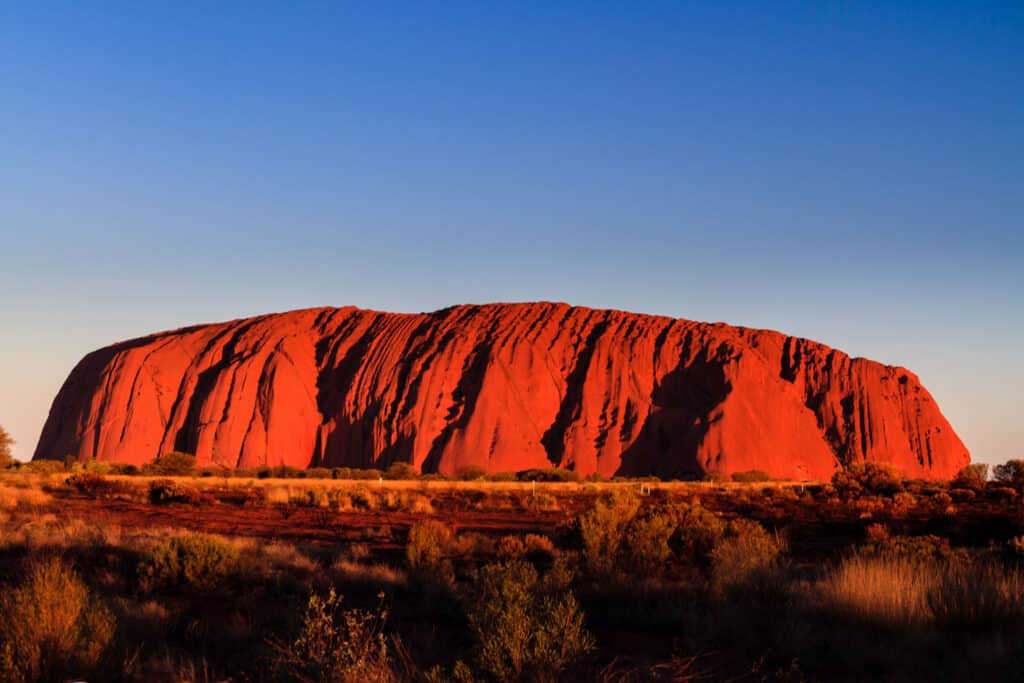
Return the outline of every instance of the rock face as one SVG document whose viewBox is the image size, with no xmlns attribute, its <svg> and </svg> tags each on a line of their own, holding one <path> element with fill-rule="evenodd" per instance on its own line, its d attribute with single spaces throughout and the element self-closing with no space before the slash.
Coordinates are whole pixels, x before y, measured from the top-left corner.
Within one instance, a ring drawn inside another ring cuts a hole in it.
<svg viewBox="0 0 1024 683">
<path fill-rule="evenodd" d="M 866 460 L 891 463 L 911 476 L 946 478 L 969 462 L 969 454 L 917 377 L 907 370 L 849 356 L 818 343 L 774 332 L 550 303 L 460 306 L 425 314 L 391 314 L 351 308 L 310 309 L 165 332 L 94 351 L 76 366 L 54 401 L 34 457 L 87 459 L 142 464 L 173 450 L 195 453 L 199 463 L 248 468 L 266 465 L 382 467 L 401 460 L 425 472 L 451 473 L 470 465 L 494 472 L 558 466 L 586 473 L 685 477 L 759 469 L 777 477 L 825 479 L 841 464 Z"/>
</svg>

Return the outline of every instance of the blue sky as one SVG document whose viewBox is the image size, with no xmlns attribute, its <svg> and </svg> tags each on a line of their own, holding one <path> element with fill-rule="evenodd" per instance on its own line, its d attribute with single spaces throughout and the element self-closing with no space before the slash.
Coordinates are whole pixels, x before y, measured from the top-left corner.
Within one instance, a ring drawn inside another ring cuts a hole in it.
<svg viewBox="0 0 1024 683">
<path fill-rule="evenodd" d="M 17 454 L 30 456 L 52 397 L 75 362 L 90 349 L 159 329 L 301 307 L 348 304 L 397 311 L 430 310 L 457 303 L 543 299 L 779 329 L 916 371 L 979 461 L 1023 457 L 1024 303 L 1024 6 L 1019 3 L 685 3 L 90 3 L 24 2 L 0 4 L 0 422 L 18 439 Z"/>
</svg>

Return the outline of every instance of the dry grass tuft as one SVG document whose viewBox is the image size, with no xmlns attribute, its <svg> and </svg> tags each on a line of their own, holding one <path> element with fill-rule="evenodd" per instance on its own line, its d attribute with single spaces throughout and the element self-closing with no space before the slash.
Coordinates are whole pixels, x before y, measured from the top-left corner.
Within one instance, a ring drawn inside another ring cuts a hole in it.
<svg viewBox="0 0 1024 683">
<path fill-rule="evenodd" d="M 900 631 L 914 627 L 935 627 L 964 634 L 991 632 L 1024 623 L 1024 574 L 1019 568 L 1005 567 L 987 558 L 970 560 L 955 555 L 944 559 L 915 554 L 884 553 L 879 555 L 856 554 L 847 558 L 818 584 L 819 599 L 825 609 L 852 621 Z"/>
<path fill-rule="evenodd" d="M 55 558 L 31 566 L 25 582 L 0 598 L 0 680 L 48 681 L 87 676 L 94 671 L 112 639 L 115 627 L 114 617 L 109 610 L 96 599 L 74 571 Z"/>
<path fill-rule="evenodd" d="M 359 583 L 384 587 L 392 587 L 403 586 L 408 583 L 408 574 L 402 570 L 383 563 L 376 563 L 362 562 L 346 558 L 338 558 L 333 564 L 331 568 L 339 583 Z"/>
<path fill-rule="evenodd" d="M 35 507 L 49 504 L 53 500 L 52 496 L 39 488 L 32 486 L 21 487 L 8 485 L 4 482 L 0 487 L 0 509 L 9 510 L 21 507 Z"/>
<path fill-rule="evenodd" d="M 877 556 L 855 555 L 846 559 L 818 584 L 819 596 L 827 610 L 857 622 L 902 628 L 926 623 L 930 617 L 928 593 L 938 578 L 934 565 L 908 556 L 890 555 Z"/>
</svg>

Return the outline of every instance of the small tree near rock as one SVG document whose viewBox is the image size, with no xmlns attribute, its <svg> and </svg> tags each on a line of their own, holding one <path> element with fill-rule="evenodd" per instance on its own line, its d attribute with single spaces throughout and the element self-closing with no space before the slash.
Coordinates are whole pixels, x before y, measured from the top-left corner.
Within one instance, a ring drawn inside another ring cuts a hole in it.
<svg viewBox="0 0 1024 683">
<path fill-rule="evenodd" d="M 0 469 L 8 468 L 13 465 L 15 461 L 13 456 L 12 447 L 15 441 L 4 428 L 0 425 Z"/>
</svg>

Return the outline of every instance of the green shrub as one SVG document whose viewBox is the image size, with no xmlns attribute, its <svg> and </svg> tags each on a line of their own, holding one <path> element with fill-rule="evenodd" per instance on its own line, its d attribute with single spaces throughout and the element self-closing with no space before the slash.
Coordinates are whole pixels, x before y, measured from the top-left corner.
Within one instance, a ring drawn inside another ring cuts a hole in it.
<svg viewBox="0 0 1024 683">
<path fill-rule="evenodd" d="M 309 468 L 305 470 L 305 477 L 311 479 L 328 479 L 332 478 L 332 470 L 321 467 L 316 467 L 314 468 Z"/>
<path fill-rule="evenodd" d="M 710 556 L 714 581 L 718 588 L 728 594 L 744 593 L 760 584 L 771 572 L 781 551 L 780 543 L 759 524 L 744 518 L 738 518 L 727 525 L 725 533 L 713 549 Z"/>
<path fill-rule="evenodd" d="M 193 474 L 196 466 L 196 459 L 194 455 L 180 452 L 171 452 L 160 457 L 153 462 L 143 466 L 142 470 L 144 474 L 155 476 L 187 476 Z"/>
<path fill-rule="evenodd" d="M 383 479 L 394 480 L 413 480 L 418 478 L 418 472 L 411 464 L 403 462 L 396 462 L 391 464 L 383 474 Z"/>
<path fill-rule="evenodd" d="M 275 478 L 283 479 L 306 478 L 315 478 L 308 474 L 307 470 L 285 465 L 271 466 L 263 466 L 257 469 L 256 473 L 256 477 L 260 479 Z"/>
<path fill-rule="evenodd" d="M 116 622 L 110 611 L 96 599 L 77 575 L 58 560 L 52 559 L 31 567 L 26 580 L 19 586 L 0 596 L 0 681 L 59 681 L 91 676 L 112 639 Z"/>
<path fill-rule="evenodd" d="M 580 480 L 580 475 L 574 471 L 561 468 L 536 468 L 517 472 L 517 480 L 522 481 L 555 482 L 571 482 Z"/>
<path fill-rule="evenodd" d="M 953 487 L 974 490 L 979 490 L 984 488 L 988 480 L 989 474 L 989 465 L 984 463 L 972 463 L 959 471 L 951 483 Z"/>
<path fill-rule="evenodd" d="M 5 469 L 13 466 L 15 462 L 13 455 L 12 447 L 16 442 L 4 428 L 0 425 L 0 469 Z"/>
<path fill-rule="evenodd" d="M 639 509 L 639 499 L 629 491 L 620 489 L 610 496 L 596 501 L 594 507 L 579 516 L 579 526 L 582 538 L 584 563 L 591 576 L 598 579 L 607 579 L 613 577 L 617 568 L 626 530 Z"/>
<path fill-rule="evenodd" d="M 724 534 L 726 525 L 717 515 L 705 508 L 698 501 L 691 504 L 683 503 L 674 506 L 671 510 L 677 525 L 676 539 L 678 543 L 681 556 L 694 564 L 707 564 L 712 551 Z"/>
<path fill-rule="evenodd" d="M 628 564 L 626 568 L 629 574 L 637 578 L 662 576 L 665 572 L 666 564 L 672 553 L 669 542 L 677 527 L 674 517 L 666 512 L 653 512 L 644 516 L 634 518 L 628 527 L 626 535 L 625 559 Z"/>
<path fill-rule="evenodd" d="M 23 472 L 37 474 L 56 474 L 66 472 L 63 463 L 52 460 L 34 460 L 18 465 L 18 471 Z"/>
<path fill-rule="evenodd" d="M 139 567 L 139 582 L 143 591 L 168 590 L 211 591 L 222 587 L 226 580 L 236 573 L 239 563 L 239 553 L 234 545 L 218 537 L 195 533 L 189 533 L 166 540 L 153 549 Z"/>
<path fill-rule="evenodd" d="M 835 473 L 832 478 L 832 485 L 840 493 L 847 496 L 854 496 L 862 492 L 880 495 L 892 495 L 901 491 L 904 486 L 903 476 L 892 466 L 871 462 L 860 462 L 851 464 Z"/>
<path fill-rule="evenodd" d="M 421 578 L 448 585 L 454 580 L 453 566 L 447 556 L 454 545 L 454 533 L 450 527 L 440 522 L 429 520 L 415 524 L 410 530 L 409 539 L 406 548 L 406 556 L 410 570 Z"/>
<path fill-rule="evenodd" d="M 527 561 L 515 559 L 505 563 L 489 565 L 480 570 L 476 583 L 477 589 L 467 610 L 470 628 L 477 642 L 477 669 L 498 681 L 537 680 L 557 680 L 559 674 L 594 647 L 594 640 L 585 627 L 584 616 L 568 585 L 571 576 L 562 568 L 555 568 L 543 578 L 539 577 L 536 569 Z"/>
<path fill-rule="evenodd" d="M 376 469 L 364 469 L 343 467 L 341 468 L 335 468 L 331 470 L 331 476 L 334 479 L 351 480 L 375 480 L 383 476 L 383 472 Z"/>
<path fill-rule="evenodd" d="M 455 473 L 454 478 L 461 481 L 473 481 L 482 480 L 487 477 L 487 473 L 484 468 L 476 465 L 467 465 L 457 469 Z"/>
<path fill-rule="evenodd" d="M 383 631 L 388 615 L 382 603 L 373 612 L 354 609 L 342 609 L 342 599 L 332 587 L 325 598 L 313 593 L 309 598 L 298 635 L 290 644 L 273 644 L 277 654 L 277 664 L 295 681 L 323 681 L 331 683 L 390 683 L 399 679 L 392 668 L 387 639 Z"/>
</svg>

